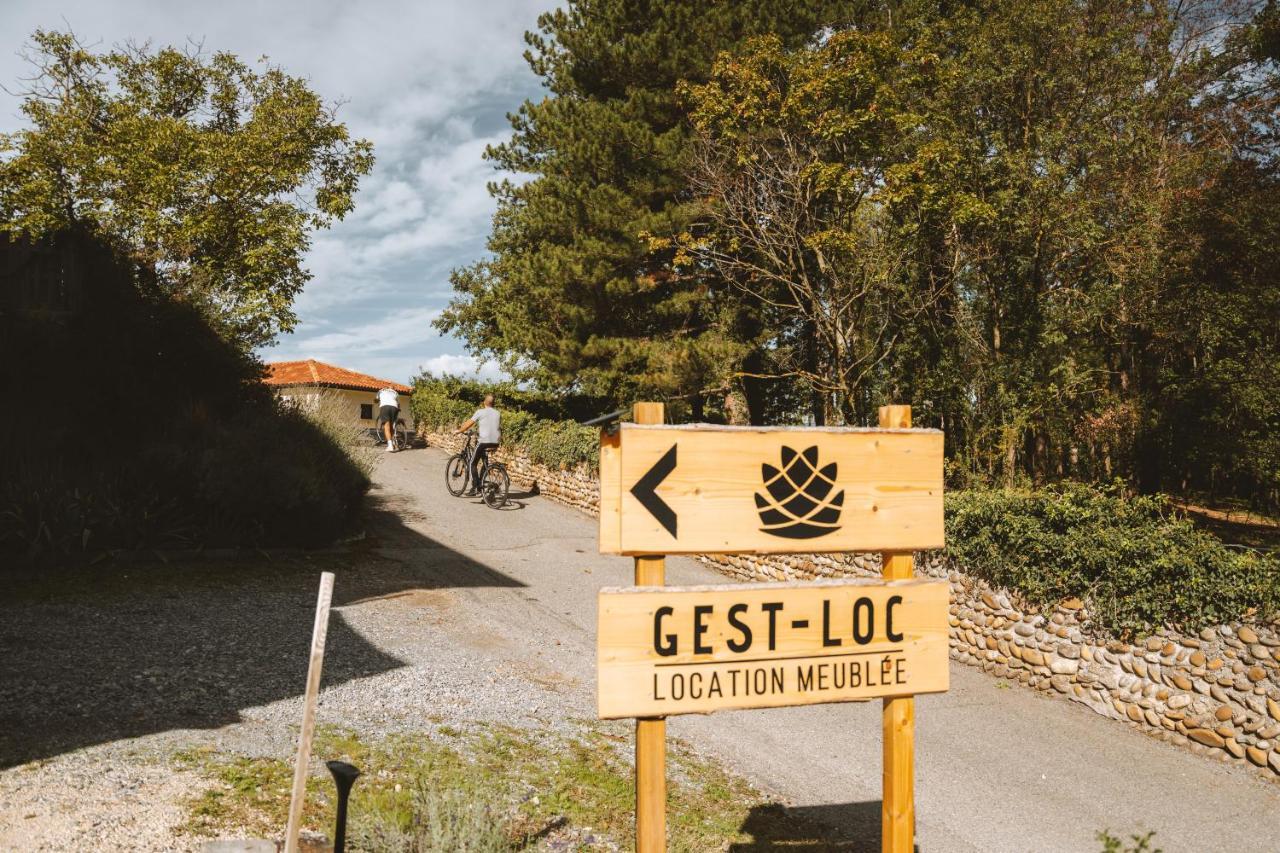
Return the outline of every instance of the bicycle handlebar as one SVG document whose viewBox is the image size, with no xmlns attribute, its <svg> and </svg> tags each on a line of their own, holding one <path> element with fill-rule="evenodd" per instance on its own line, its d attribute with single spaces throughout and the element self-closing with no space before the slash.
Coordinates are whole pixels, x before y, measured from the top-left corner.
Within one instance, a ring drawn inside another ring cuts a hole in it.
<svg viewBox="0 0 1280 853">
<path fill-rule="evenodd" d="M 619 419 L 629 412 L 626 408 L 614 412 L 602 415 L 581 423 L 582 426 L 606 426 Z"/>
</svg>

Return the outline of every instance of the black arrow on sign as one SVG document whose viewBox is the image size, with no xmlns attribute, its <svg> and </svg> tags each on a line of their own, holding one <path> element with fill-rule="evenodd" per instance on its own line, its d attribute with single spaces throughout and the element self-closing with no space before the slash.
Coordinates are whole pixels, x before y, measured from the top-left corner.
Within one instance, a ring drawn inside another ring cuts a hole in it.
<svg viewBox="0 0 1280 853">
<path fill-rule="evenodd" d="M 673 445 L 666 453 L 633 487 L 630 491 L 639 501 L 658 521 L 673 538 L 677 538 L 677 515 L 665 501 L 656 494 L 656 489 L 675 468 L 677 463 L 677 445 Z"/>
</svg>

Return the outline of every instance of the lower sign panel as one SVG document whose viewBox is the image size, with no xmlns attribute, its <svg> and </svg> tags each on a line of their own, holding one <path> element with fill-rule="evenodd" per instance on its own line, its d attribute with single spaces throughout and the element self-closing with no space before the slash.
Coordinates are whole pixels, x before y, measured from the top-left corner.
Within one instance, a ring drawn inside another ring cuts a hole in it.
<svg viewBox="0 0 1280 853">
<path fill-rule="evenodd" d="M 948 687 L 948 585 L 941 581 L 905 580 L 762 584 L 694 587 L 640 587 L 603 589 L 598 596 L 598 711 L 601 718 L 648 717 L 846 701 L 947 691 Z"/>
</svg>

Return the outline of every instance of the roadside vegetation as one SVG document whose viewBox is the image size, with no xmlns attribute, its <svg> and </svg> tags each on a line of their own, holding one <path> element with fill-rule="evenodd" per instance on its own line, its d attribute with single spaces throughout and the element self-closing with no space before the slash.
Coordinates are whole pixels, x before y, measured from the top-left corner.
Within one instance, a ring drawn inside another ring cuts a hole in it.
<svg viewBox="0 0 1280 853">
<path fill-rule="evenodd" d="M 574 735 L 477 724 L 464 730 L 439 725 L 433 734 L 395 735 L 370 740 L 342 730 L 320 730 L 313 755 L 350 761 L 362 770 L 350 800 L 350 849 L 386 851 L 509 851 L 534 849 L 551 840 L 581 850 L 625 848 L 634 832 L 634 781 L 628 750 L 630 735 L 622 725 L 583 723 Z M 669 828 L 672 850 L 696 851 L 726 849 L 729 844 L 792 844 L 817 851 L 852 848 L 852 840 L 827 827 L 799 820 L 744 781 L 677 740 L 669 744 Z M 177 755 L 179 765 L 199 769 L 212 785 L 188 805 L 187 831 L 198 836 L 241 831 L 269 838 L 278 835 L 286 820 L 292 771 L 285 761 L 225 755 L 207 750 L 191 750 Z M 304 827 L 330 836 L 335 807 L 332 782 L 325 771 L 311 777 Z"/>
<path fill-rule="evenodd" d="M 1280 10 L 1274 2 L 1088 2 L 985 0 L 971 4 L 803 2 L 621 4 L 581 0 L 540 16 L 527 58 L 547 91 L 511 113 L 511 139 L 486 151 L 493 165 L 522 179 L 491 184 L 497 207 L 485 257 L 453 272 L 454 299 L 436 324 L 531 388 L 627 401 L 664 400 L 673 421 L 872 425 L 882 403 L 912 404 L 917 425 L 944 428 L 953 485 L 1019 487 L 1071 480 L 1108 484 L 1118 476 L 1137 494 L 1174 494 L 1213 507 L 1235 501 L 1274 516 L 1280 509 L 1280 186 Z"/>
<path fill-rule="evenodd" d="M 266 63 L 253 69 L 229 53 L 128 44 L 98 53 L 67 32 L 36 30 L 26 52 L 32 72 L 18 84 L 25 124 L 0 138 L 0 347 L 0 395 L 18 406 L 0 425 L 0 555 L 42 561 L 101 557 L 115 551 L 227 546 L 316 545 L 351 532 L 368 482 L 368 465 L 324 417 L 280 408 L 262 383 L 262 366 L 253 350 L 294 325 L 291 303 L 310 275 L 301 265 L 313 230 L 326 227 L 350 211 L 359 180 L 372 166 L 371 144 L 354 138 L 307 82 Z"/>
<path fill-rule="evenodd" d="M 1064 599 L 1077 598 L 1087 603 L 1094 629 L 1123 638 L 1144 634 L 1164 624 L 1196 632 L 1205 626 L 1241 619 L 1263 621 L 1280 619 L 1280 553 L 1228 547 L 1217 537 L 1197 526 L 1162 496 L 1125 496 L 1119 487 L 1105 491 L 1075 482 L 1037 491 L 971 490 L 948 493 L 946 500 L 946 528 L 949 554 L 966 572 L 1012 591 L 1034 607 L 1051 608 Z"/>
<path fill-rule="evenodd" d="M 552 468 L 584 466 L 593 473 L 599 469 L 599 428 L 581 426 L 580 422 L 609 411 L 612 404 L 599 399 L 581 396 L 560 398 L 554 395 L 524 390 L 511 383 L 489 383 L 427 374 L 415 379 L 411 405 L 420 430 L 448 430 L 458 427 L 477 409 L 486 393 L 494 394 L 502 414 L 502 436 L 504 447 L 523 449 L 534 461 Z"/>
<path fill-rule="evenodd" d="M 1267 621 L 1280 618 L 1280 551 L 1268 547 L 1228 546 L 1219 536 L 1222 528 L 1183 511 L 1166 495 L 1134 495 L 1120 481 L 1104 487 L 1069 480 L 1036 488 L 992 488 L 962 477 L 961 487 L 949 490 L 946 501 L 947 552 L 968 573 L 1010 590 L 1034 608 L 1050 608 L 1068 597 L 1087 602 L 1094 631 L 1122 638 L 1145 634 L 1162 625 L 1192 630 L 1236 619 Z M 466 419 L 484 393 L 495 393 L 503 410 L 504 444 L 525 450 L 533 460 L 552 467 L 582 465 L 594 472 L 598 465 L 598 430 L 571 421 L 540 417 L 520 407 L 535 399 L 542 410 L 556 414 L 552 400 L 508 385 L 422 377 L 417 380 L 412 400 L 418 422 L 428 428 L 451 429 Z M 602 412 L 609 404 L 596 402 Z"/>
<path fill-rule="evenodd" d="M 161 550 L 220 546 L 317 545 L 352 530 L 368 481 L 366 468 L 321 420 L 279 406 L 261 379 L 261 363 L 223 339 L 197 310 L 153 289 L 137 267 L 91 238 L 66 236 L 49 250 L 95 268 L 83 309 L 61 318 L 20 315 L 8 320 L 0 345 L 0 359 L 23 368 L 5 372 L 3 392 L 7 399 L 34 401 L 40 416 L 30 420 L 6 419 L 0 428 L 0 552 L 39 561 L 73 557 L 93 559 L 117 550 Z"/>
</svg>

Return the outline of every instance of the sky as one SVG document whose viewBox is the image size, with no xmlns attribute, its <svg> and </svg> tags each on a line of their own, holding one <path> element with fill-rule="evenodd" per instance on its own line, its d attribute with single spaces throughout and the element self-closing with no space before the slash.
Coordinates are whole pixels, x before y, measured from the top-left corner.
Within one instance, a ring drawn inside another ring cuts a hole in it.
<svg viewBox="0 0 1280 853">
<path fill-rule="evenodd" d="M 261 354 L 267 361 L 314 358 L 384 378 L 407 382 L 421 370 L 493 377 L 500 374 L 494 363 L 476 364 L 458 339 L 441 336 L 430 324 L 450 300 L 449 270 L 482 258 L 494 205 L 485 184 L 500 176 L 481 156 L 486 145 L 508 138 L 507 113 L 545 93 L 523 59 L 523 35 L 555 0 L 452 0 L 257 2 L 226 0 L 196 3 L 147 0 L 3 0 L 0 4 L 0 83 L 11 90 L 29 70 L 20 53 L 34 28 L 72 29 L 84 43 L 105 49 L 128 40 L 163 45 L 201 41 L 206 51 L 229 50 L 250 63 L 265 55 L 288 72 L 306 78 L 323 98 L 342 102 L 338 115 L 355 135 L 373 141 L 377 163 L 362 183 L 353 212 L 329 230 L 317 232 L 305 265 L 314 276 L 295 304 L 299 326 Z M 18 98 L 0 90 L 0 132 L 22 127 Z"/>
</svg>

